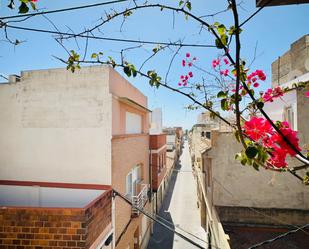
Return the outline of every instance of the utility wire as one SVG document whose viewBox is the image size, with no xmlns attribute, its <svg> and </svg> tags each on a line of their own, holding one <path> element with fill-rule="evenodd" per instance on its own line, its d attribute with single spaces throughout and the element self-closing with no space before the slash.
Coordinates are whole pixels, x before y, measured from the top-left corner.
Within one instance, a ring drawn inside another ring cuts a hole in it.
<svg viewBox="0 0 309 249">
<path fill-rule="evenodd" d="M 186 233 L 199 240 L 207 244 L 208 242 L 191 233 L 178 226 L 176 226 L 178 229 Z M 175 225 L 171 222 L 167 220 L 163 217 L 157 214 L 154 216 L 157 217 L 168 224 L 172 225 L 173 226 Z"/>
<path fill-rule="evenodd" d="M 48 11 L 37 12 L 25 14 L 16 15 L 12 16 L 8 16 L 0 17 L 0 20 L 5 19 L 10 19 L 24 17 L 34 16 L 41 15 L 64 12 L 69 11 L 77 10 L 82 9 L 95 7 L 107 5 L 117 3 L 126 2 L 130 0 L 113 0 L 115 1 L 102 2 L 94 4 L 91 4 L 79 6 L 67 8 L 59 9 Z"/>
<path fill-rule="evenodd" d="M 270 0 L 268 1 L 267 1 L 256 11 L 251 15 L 244 21 L 239 25 L 239 29 L 241 27 L 251 19 L 257 14 L 265 7 L 274 0 Z"/>
<path fill-rule="evenodd" d="M 195 44 L 183 44 L 178 42 L 172 43 L 174 42 L 168 42 L 152 41 L 142 40 L 124 39 L 116 38 L 104 37 L 88 35 L 77 34 L 64 32 L 60 32 L 51 30 L 41 29 L 31 28 L 16 26 L 6 24 L 2 24 L 7 28 L 16 29 L 21 30 L 44 33 L 59 35 L 75 36 L 83 38 L 112 41 L 119 42 L 138 43 L 158 45 L 158 44 L 163 45 L 171 46 L 184 47 L 199 47 L 203 48 L 210 47 L 216 47 L 215 45 Z"/>
<path fill-rule="evenodd" d="M 133 204 L 130 200 L 121 194 L 117 191 L 113 189 L 113 191 L 114 195 L 118 196 L 134 208 L 136 209 L 147 217 L 160 225 L 170 231 L 183 239 L 193 245 L 201 249 L 205 249 L 205 247 L 200 245 L 194 241 L 180 233 L 176 231 L 172 228 L 167 225 L 161 221 L 160 221 L 153 217 L 142 209 L 141 209 L 134 205 Z M 215 246 L 212 246 L 212 247 L 221 249 Z"/>
<path fill-rule="evenodd" d="M 260 243 L 254 245 L 248 248 L 249 249 L 253 249 L 261 246 L 267 244 L 274 242 L 291 234 L 296 233 L 296 232 L 305 228 L 309 226 L 309 223 L 304 225 L 303 226 L 298 228 L 299 229 L 292 230 L 278 236 L 272 239 L 267 240 Z"/>
</svg>

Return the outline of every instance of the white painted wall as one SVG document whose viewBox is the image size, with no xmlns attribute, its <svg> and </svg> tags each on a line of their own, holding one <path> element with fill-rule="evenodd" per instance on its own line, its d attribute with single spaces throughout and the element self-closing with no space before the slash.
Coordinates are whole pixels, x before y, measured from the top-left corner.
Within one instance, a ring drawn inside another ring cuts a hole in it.
<svg viewBox="0 0 309 249">
<path fill-rule="evenodd" d="M 126 134 L 138 134 L 142 133 L 142 119 L 141 115 L 135 114 L 136 113 L 126 112 L 126 123 L 125 130 Z"/>
<path fill-rule="evenodd" d="M 277 120 L 282 121 L 286 120 L 285 117 L 285 109 L 289 107 L 293 108 L 294 116 L 294 122 L 293 126 L 294 130 L 297 130 L 297 95 L 296 90 L 294 90 L 284 94 L 282 97 L 274 99 L 274 101 L 265 103 L 263 110 L 269 115 L 272 120 L 277 121 Z"/>
<path fill-rule="evenodd" d="M 111 184 L 111 107 L 112 98 L 108 88 L 108 69 L 104 67 L 87 67 L 77 71 L 73 74 L 65 69 L 57 69 L 22 72 L 21 81 L 15 84 L 0 84 L 0 178 L 8 180 L 19 180 L 102 184 Z"/>
</svg>

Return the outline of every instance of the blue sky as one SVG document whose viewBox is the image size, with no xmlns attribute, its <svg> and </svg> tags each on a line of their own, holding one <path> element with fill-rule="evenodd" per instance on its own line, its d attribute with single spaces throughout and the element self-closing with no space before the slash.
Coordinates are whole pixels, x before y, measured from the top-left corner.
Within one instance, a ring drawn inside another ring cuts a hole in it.
<svg viewBox="0 0 309 249">
<path fill-rule="evenodd" d="M 268 77 L 267 82 L 262 86 L 262 90 L 270 85 L 271 73 L 271 63 L 289 49 L 290 44 L 309 32 L 308 27 L 309 4 L 300 5 L 269 7 L 263 10 L 243 27 L 241 56 L 249 62 L 253 59 L 255 47 L 257 43 L 256 57 L 252 65 L 252 70 L 263 69 Z M 101 36 L 119 38 L 164 41 L 175 41 L 179 39 L 186 43 L 213 44 L 214 40 L 206 30 L 200 33 L 200 27 L 197 22 L 190 20 L 186 21 L 182 15 L 175 15 L 173 28 L 173 15 L 170 11 L 150 10 L 143 10 L 135 13 L 127 19 L 120 32 L 121 19 L 114 20 L 102 28 L 96 35 Z M 4 35 L 1 31 L 0 58 L 0 73 L 4 75 L 18 74 L 23 70 L 29 70 L 59 67 L 65 66 L 52 56 L 68 58 L 63 48 L 56 43 L 52 35 L 12 30 L 8 30 L 9 37 L 13 40 L 17 39 L 27 41 L 16 47 L 4 41 Z M 142 78 L 128 79 L 147 96 L 149 108 L 161 107 L 163 111 L 164 126 L 182 126 L 189 129 L 196 121 L 197 114 L 201 111 L 187 111 L 183 107 L 191 103 L 187 99 L 163 88 L 155 89 L 148 85 L 148 81 Z M 112 6 L 117 11 L 133 4 L 129 1 L 123 4 L 48 15 L 49 19 L 62 31 L 68 31 L 68 27 L 76 32 L 81 31 L 96 24 L 105 12 L 110 12 Z M 179 76 L 185 71 L 181 66 L 181 60 L 187 51 L 198 58 L 198 65 L 210 71 L 212 59 L 218 55 L 218 50 L 211 48 L 182 48 L 176 56 L 168 78 L 168 83 L 177 87 Z M 88 47 L 88 57 L 94 52 L 103 51 L 105 55 L 110 55 L 119 59 L 119 51 L 123 48 L 131 47 L 135 44 L 130 44 L 102 41 L 90 41 Z M 211 1 L 199 0 L 192 0 L 192 12 L 198 16 L 211 14 L 226 8 L 226 0 Z M 173 52 L 169 48 L 144 66 L 144 70 L 157 69 L 160 74 L 164 76 Z M 89 4 L 103 1 L 84 1 L 80 0 L 68 1 L 55 0 L 51 1 L 38 0 L 37 7 L 46 10 Z M 146 45 L 142 48 L 131 50 L 125 56 L 128 61 L 132 62 L 138 66 L 148 57 L 153 45 Z M 13 23 L 18 26 L 55 30 L 50 22 L 42 16 L 38 16 L 21 23 Z M 256 10 L 254 0 L 246 0 L 241 6 L 239 19 L 243 20 Z M 228 27 L 232 25 L 231 13 L 227 12 L 216 16 L 207 18 L 208 23 L 221 22 Z M 67 48 L 83 53 L 85 45 L 85 40 L 78 40 L 78 47 L 73 39 L 64 43 Z M 16 11 L 12 11 L 5 7 L 8 1 L 1 0 L 0 16 L 15 15 Z M 192 70 L 197 80 L 208 77 L 200 72 Z M 174 1 L 160 1 L 166 4 L 178 4 Z"/>
</svg>

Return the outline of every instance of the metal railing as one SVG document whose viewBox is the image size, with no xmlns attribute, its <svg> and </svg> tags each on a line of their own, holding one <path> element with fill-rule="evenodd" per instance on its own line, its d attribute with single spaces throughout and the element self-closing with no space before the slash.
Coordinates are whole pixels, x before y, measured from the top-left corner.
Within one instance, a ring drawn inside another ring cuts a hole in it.
<svg viewBox="0 0 309 249">
<path fill-rule="evenodd" d="M 132 205 L 133 203 L 132 210 L 132 214 L 136 215 L 140 215 L 139 214 L 138 208 L 139 209 L 143 209 L 145 204 L 146 204 L 148 197 L 148 184 L 140 184 L 141 189 L 140 190 L 137 196 L 132 196 Z M 136 206 L 138 209 L 135 208 Z"/>
</svg>

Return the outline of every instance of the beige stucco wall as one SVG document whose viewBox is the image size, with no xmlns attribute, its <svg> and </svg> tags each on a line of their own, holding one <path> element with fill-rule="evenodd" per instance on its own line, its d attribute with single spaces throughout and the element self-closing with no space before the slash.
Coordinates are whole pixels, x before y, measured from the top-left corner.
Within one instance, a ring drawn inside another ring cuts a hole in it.
<svg viewBox="0 0 309 249">
<path fill-rule="evenodd" d="M 110 93 L 114 96 L 113 99 L 113 104 L 112 108 L 113 112 L 112 127 L 112 134 L 115 135 L 125 134 L 125 111 L 129 111 L 138 114 L 142 116 L 142 127 L 144 133 L 148 133 L 149 125 L 149 118 L 145 116 L 145 114 L 136 109 L 135 110 L 129 107 L 122 104 L 118 99 L 120 97 L 125 97 L 129 99 L 134 101 L 143 107 L 147 108 L 147 97 L 144 95 L 136 88 L 132 85 L 112 68 L 109 68 L 110 77 L 109 80 Z"/>
<path fill-rule="evenodd" d="M 223 206 L 242 206 L 249 207 L 272 208 L 309 209 L 309 189 L 289 173 L 276 173 L 262 169 L 259 172 L 248 166 L 242 166 L 239 162 L 235 160 L 235 154 L 241 151 L 241 146 L 237 142 L 232 133 L 220 133 L 215 131 L 212 137 L 215 140 L 211 150 L 205 153 L 205 155 L 211 157 L 213 199 L 214 205 Z"/>
<path fill-rule="evenodd" d="M 58 69 L 31 71 L 22 72 L 21 81 L 13 84 L 0 85 L 0 115 L 1 119 L 0 126 L 0 179 L 17 180 L 63 182 L 102 184 L 111 184 L 111 121 L 112 99 L 109 89 L 108 80 L 108 69 L 104 67 L 89 67 L 78 70 L 73 74 L 65 69 Z"/>
</svg>

